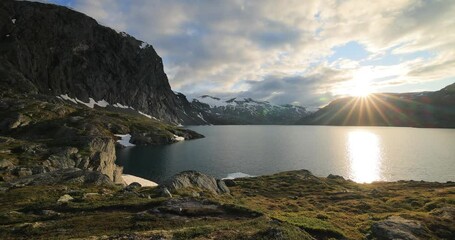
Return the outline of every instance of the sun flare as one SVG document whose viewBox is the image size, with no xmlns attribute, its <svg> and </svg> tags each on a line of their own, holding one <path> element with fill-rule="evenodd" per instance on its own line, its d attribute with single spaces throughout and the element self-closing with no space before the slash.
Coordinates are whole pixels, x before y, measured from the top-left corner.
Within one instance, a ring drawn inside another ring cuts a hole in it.
<svg viewBox="0 0 455 240">
<path fill-rule="evenodd" d="M 367 97 L 372 91 L 371 86 L 368 81 L 357 81 L 354 86 L 351 93 L 353 96 L 360 97 Z"/>
</svg>

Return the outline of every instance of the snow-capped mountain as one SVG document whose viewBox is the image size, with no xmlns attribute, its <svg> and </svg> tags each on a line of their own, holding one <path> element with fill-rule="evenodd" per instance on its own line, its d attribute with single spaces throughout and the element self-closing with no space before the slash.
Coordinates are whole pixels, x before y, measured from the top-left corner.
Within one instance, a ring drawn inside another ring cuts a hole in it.
<svg viewBox="0 0 455 240">
<path fill-rule="evenodd" d="M 206 95 L 205 95 L 191 99 L 191 104 L 192 108 L 199 112 L 204 120 L 209 124 L 294 124 L 299 119 L 309 114 L 304 107 L 289 104 L 283 105 L 277 105 L 264 101 L 258 101 L 251 98 L 222 98 Z"/>
</svg>

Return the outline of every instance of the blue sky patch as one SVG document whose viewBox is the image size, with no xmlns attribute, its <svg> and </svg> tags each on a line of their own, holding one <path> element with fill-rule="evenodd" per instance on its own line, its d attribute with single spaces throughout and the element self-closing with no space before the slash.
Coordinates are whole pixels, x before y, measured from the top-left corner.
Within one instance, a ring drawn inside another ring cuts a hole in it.
<svg viewBox="0 0 455 240">
<path fill-rule="evenodd" d="M 369 56 L 369 52 L 365 50 L 364 46 L 355 41 L 351 41 L 343 45 L 332 48 L 333 52 L 334 52 L 328 59 L 329 63 L 337 60 L 341 58 L 343 59 L 347 59 L 359 61 Z"/>
</svg>

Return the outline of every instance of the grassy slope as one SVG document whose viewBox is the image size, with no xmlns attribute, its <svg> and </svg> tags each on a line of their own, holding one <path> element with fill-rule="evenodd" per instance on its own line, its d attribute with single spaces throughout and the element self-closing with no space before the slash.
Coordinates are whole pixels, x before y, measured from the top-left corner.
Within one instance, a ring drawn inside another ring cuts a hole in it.
<svg viewBox="0 0 455 240">
<path fill-rule="evenodd" d="M 44 186 L 19 188 L 0 193 L 0 238 L 13 238 L 28 237 L 53 239 L 74 237 L 81 238 L 92 236 L 125 236 L 146 237 L 157 236 L 178 239 L 274 239 L 279 236 L 289 239 L 310 239 L 314 237 L 318 239 L 340 238 L 357 239 L 365 238 L 370 230 L 371 224 L 392 215 L 399 215 L 409 219 L 420 220 L 430 231 L 435 239 L 445 236 L 453 237 L 455 233 L 454 221 L 441 218 L 431 213 L 434 209 L 446 206 L 455 207 L 455 183 L 398 182 L 388 183 L 359 184 L 339 179 L 317 178 L 304 171 L 294 171 L 268 176 L 235 180 L 237 186 L 231 187 L 232 195 L 214 196 L 206 193 L 197 198 L 201 201 L 209 200 L 221 204 L 229 216 L 218 216 L 212 212 L 172 214 L 163 215 L 152 210 L 163 205 L 170 199 L 161 198 L 157 189 L 137 189 L 136 193 L 124 192 L 118 187 L 68 186 Z M 60 205 L 55 202 L 64 193 L 69 193 L 76 199 L 66 205 Z M 174 196 L 174 200 L 192 196 L 192 189 Z M 45 209 L 57 211 L 59 215 L 44 215 L 39 212 Z M 84 198 L 84 193 L 94 193 L 99 195 Z"/>
</svg>

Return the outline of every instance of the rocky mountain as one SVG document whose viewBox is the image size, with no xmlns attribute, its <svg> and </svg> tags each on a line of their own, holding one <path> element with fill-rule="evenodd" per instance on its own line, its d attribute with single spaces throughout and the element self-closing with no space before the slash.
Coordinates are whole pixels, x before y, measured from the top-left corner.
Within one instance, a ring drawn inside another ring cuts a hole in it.
<svg viewBox="0 0 455 240">
<path fill-rule="evenodd" d="M 196 116 L 189 116 L 183 113 L 180 101 L 172 91 L 163 68 L 162 60 L 152 46 L 125 33 L 119 33 L 112 29 L 100 25 L 93 19 L 81 13 L 59 6 L 34 2 L 3 0 L 0 4 L 0 87 L 7 90 L 16 89 L 22 92 L 43 94 L 53 96 L 66 96 L 80 103 L 98 103 L 105 106 L 109 105 L 116 107 L 123 106 L 131 108 L 169 123 L 204 123 Z"/>
<path fill-rule="evenodd" d="M 432 127 L 455 128 L 455 83 L 454 83 L 438 91 L 432 92 L 402 93 L 398 94 L 392 93 L 373 94 L 366 98 L 358 97 L 348 97 L 335 100 L 325 107 L 314 113 L 298 121 L 299 124 L 320 125 L 377 126 L 398 126 L 421 127 Z"/>
<path fill-rule="evenodd" d="M 196 110 L 198 116 L 204 120 L 208 124 L 222 125 L 231 124 L 292 124 L 308 114 L 308 113 L 304 107 L 287 104 L 288 105 L 278 105 L 272 104 L 266 101 L 259 101 L 248 98 L 236 98 L 222 99 L 217 97 L 206 95 L 198 97 L 191 100 L 192 109 Z"/>
</svg>

